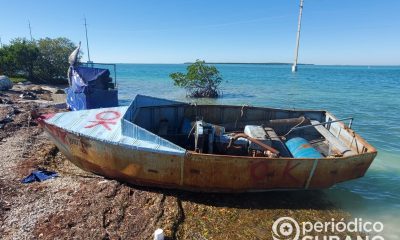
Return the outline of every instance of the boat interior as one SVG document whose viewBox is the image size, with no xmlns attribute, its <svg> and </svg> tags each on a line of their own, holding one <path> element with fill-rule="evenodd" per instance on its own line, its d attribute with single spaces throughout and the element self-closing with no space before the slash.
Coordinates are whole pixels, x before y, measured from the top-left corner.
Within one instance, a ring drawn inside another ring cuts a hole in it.
<svg viewBox="0 0 400 240">
<path fill-rule="evenodd" d="M 241 156 L 279 158 L 318 158 L 347 156 L 369 151 L 364 145 L 360 143 L 355 135 L 351 136 L 347 126 L 325 111 L 293 110 L 287 110 L 257 107 L 243 106 L 209 105 L 192 105 L 184 103 L 178 104 L 143 107 L 137 108 L 129 121 L 189 151 L 205 154 L 232 155 Z"/>
</svg>

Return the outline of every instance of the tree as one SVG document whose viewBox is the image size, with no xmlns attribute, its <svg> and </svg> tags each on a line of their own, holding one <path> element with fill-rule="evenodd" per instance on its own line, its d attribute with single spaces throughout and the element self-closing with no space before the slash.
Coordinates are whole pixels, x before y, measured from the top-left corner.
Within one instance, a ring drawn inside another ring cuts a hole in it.
<svg viewBox="0 0 400 240">
<path fill-rule="evenodd" d="M 0 49 L 0 75 L 6 75 L 10 76 L 15 75 L 16 69 L 13 58 L 8 47 L 9 46 L 5 46 L 1 48 Z"/>
<path fill-rule="evenodd" d="M 62 82 L 66 83 L 67 81 L 66 73 L 69 66 L 68 59 L 69 54 L 77 47 L 73 42 L 66 38 L 57 38 L 53 39 L 47 38 L 41 39 L 37 41 L 30 41 L 23 38 L 18 38 L 11 41 L 9 45 L 6 45 L 0 48 L 0 74 L 4 74 L 13 77 L 22 76 L 32 81 L 58 83 Z"/>
<path fill-rule="evenodd" d="M 218 88 L 222 81 L 222 77 L 221 77 L 219 72 L 215 66 L 205 64 L 205 61 L 200 60 L 196 60 L 196 62 L 188 66 L 186 74 L 179 72 L 172 73 L 170 76 L 173 80 L 175 86 L 183 87 L 188 91 L 188 96 L 196 98 L 207 97 L 212 98 L 216 98 L 221 95 Z"/>
<path fill-rule="evenodd" d="M 40 55 L 38 59 L 36 64 L 35 71 L 39 79 L 45 80 L 62 81 L 66 81 L 66 72 L 69 66 L 68 61 L 68 57 L 71 52 L 76 48 L 76 45 L 70 40 L 66 38 L 58 38 L 52 39 L 48 38 L 44 38 L 37 41 L 38 48 L 40 52 Z"/>
<path fill-rule="evenodd" d="M 23 38 L 18 38 L 11 41 L 10 45 L 3 47 L 0 52 L 0 67 L 1 71 L 8 75 L 12 76 L 19 75 L 23 75 L 29 79 L 34 79 L 34 68 L 36 60 L 39 56 L 39 50 L 36 45 L 34 41 L 29 41 Z"/>
</svg>

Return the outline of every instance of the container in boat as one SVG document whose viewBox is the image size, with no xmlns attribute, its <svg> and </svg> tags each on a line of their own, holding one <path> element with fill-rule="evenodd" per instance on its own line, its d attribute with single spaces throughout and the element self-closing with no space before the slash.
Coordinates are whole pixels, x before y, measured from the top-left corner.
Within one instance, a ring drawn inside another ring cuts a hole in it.
<svg viewBox="0 0 400 240">
<path fill-rule="evenodd" d="M 287 147 L 295 159 L 296 158 L 322 158 L 323 156 L 305 139 L 300 137 L 296 137 L 289 140 L 285 143 Z"/>
</svg>

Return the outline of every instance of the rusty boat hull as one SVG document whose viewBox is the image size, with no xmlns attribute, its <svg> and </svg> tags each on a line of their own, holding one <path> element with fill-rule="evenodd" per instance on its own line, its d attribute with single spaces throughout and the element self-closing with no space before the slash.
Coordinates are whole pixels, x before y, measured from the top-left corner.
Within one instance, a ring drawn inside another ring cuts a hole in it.
<svg viewBox="0 0 400 240">
<path fill-rule="evenodd" d="M 227 155 L 208 153 L 201 153 L 179 146 L 178 135 L 168 140 L 156 134 L 153 127 L 157 125 L 155 119 L 172 119 L 170 129 L 174 128 L 176 118 L 196 116 L 200 114 L 208 121 L 224 125 L 228 128 L 233 124 L 237 127 L 248 123 L 293 117 L 304 116 L 322 121 L 337 119 L 327 111 L 285 110 L 256 107 L 205 105 L 193 105 L 138 95 L 129 107 L 118 107 L 69 112 L 43 116 L 39 122 L 54 143 L 69 160 L 82 169 L 113 179 L 139 185 L 207 192 L 246 192 L 280 190 L 321 189 L 328 188 L 337 183 L 363 177 L 377 154 L 377 150 L 342 122 L 331 123 L 328 130 L 353 151 L 354 155 L 318 158 L 268 157 Z"/>
</svg>

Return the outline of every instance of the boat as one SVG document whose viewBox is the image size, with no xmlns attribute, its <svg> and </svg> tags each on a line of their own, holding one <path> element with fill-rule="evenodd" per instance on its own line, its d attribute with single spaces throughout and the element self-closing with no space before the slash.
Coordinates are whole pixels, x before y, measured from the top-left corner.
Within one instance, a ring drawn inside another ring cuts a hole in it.
<svg viewBox="0 0 400 240">
<path fill-rule="evenodd" d="M 377 154 L 377 150 L 352 129 L 353 118 L 338 119 L 332 113 L 322 110 L 290 110 L 251 106 L 211 105 L 193 104 L 147 96 L 137 95 L 129 106 L 124 106 L 57 113 L 41 116 L 39 123 L 62 153 L 77 166 L 83 169 L 108 178 L 137 185 L 205 192 L 250 192 L 280 190 L 323 189 L 328 188 L 338 183 L 362 177 L 366 172 Z"/>
</svg>

